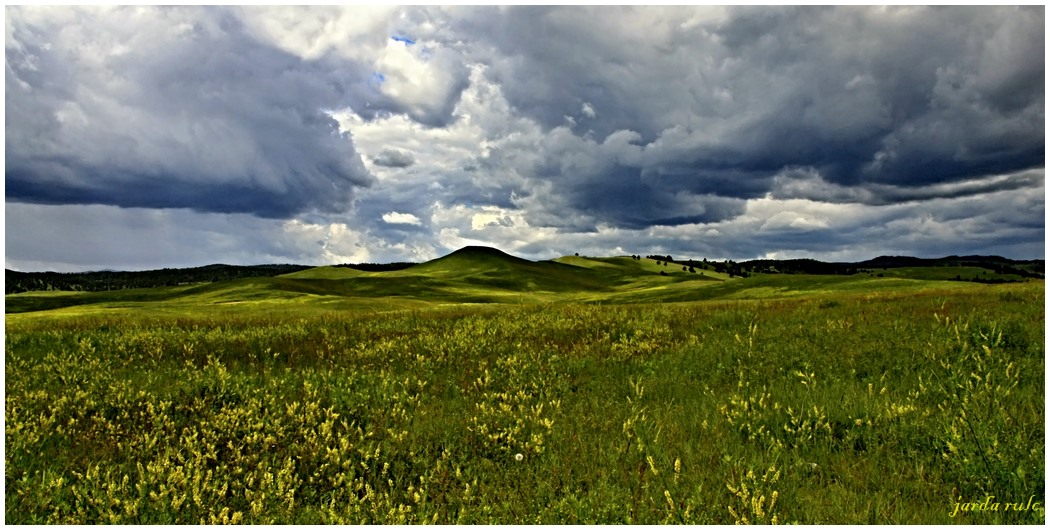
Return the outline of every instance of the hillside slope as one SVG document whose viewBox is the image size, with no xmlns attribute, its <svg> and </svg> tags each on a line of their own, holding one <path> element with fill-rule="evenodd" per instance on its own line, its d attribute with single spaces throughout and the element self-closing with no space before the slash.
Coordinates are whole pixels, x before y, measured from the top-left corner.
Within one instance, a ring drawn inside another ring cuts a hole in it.
<svg viewBox="0 0 1050 530">
<path fill-rule="evenodd" d="M 1011 271 L 959 266 L 922 267 L 907 259 L 899 263 L 913 266 L 875 271 L 861 270 L 850 274 L 816 275 L 803 272 L 770 274 L 755 273 L 745 277 L 698 266 L 694 273 L 682 264 L 647 258 L 567 256 L 547 261 L 529 261 L 492 248 L 471 246 L 430 261 L 394 270 L 368 271 L 344 267 L 317 267 L 276 275 L 188 285 L 93 292 L 41 291 L 6 295 L 5 313 L 20 313 L 68 308 L 73 311 L 97 309 L 122 310 L 146 306 L 174 311 L 192 311 L 204 308 L 234 308 L 247 311 L 254 307 L 277 311 L 287 303 L 310 304 L 322 309 L 354 308 L 397 309 L 468 303 L 540 303 L 572 301 L 590 303 L 644 303 L 728 299 L 749 299 L 790 296 L 822 296 L 836 292 L 889 289 L 950 289 L 979 287 L 972 281 L 956 281 L 972 277 L 985 283 L 1028 280 Z"/>
<path fill-rule="evenodd" d="M 473 246 L 468 246 L 443 257 L 399 271 L 387 274 L 389 278 L 413 276 L 440 279 L 456 282 L 465 287 L 484 288 L 522 293 L 539 292 L 557 293 L 575 291 L 608 291 L 612 286 L 586 269 L 553 261 L 543 261 L 535 262 L 507 254 L 494 248 Z"/>
</svg>

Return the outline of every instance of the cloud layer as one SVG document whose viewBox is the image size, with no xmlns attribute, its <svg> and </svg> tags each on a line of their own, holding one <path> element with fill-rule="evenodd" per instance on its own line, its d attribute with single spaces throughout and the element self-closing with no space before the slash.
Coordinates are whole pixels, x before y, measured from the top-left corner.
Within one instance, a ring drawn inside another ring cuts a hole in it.
<svg viewBox="0 0 1050 530">
<path fill-rule="evenodd" d="M 326 211 L 342 211 L 356 188 L 373 182 L 352 145 L 322 108 L 339 104 L 342 96 L 322 65 L 308 63 L 270 46 L 260 46 L 246 34 L 243 24 L 227 13 L 181 9 L 143 11 L 136 9 L 84 9 L 43 17 L 35 10 L 11 12 L 14 26 L 7 40 L 7 192 L 9 199 L 54 204 L 69 203 L 148 207 L 183 207 L 212 212 L 245 212 L 267 217 L 286 217 L 310 208 Z"/>
<path fill-rule="evenodd" d="M 397 261 L 437 256 L 462 244 L 488 244 L 533 257 L 549 257 L 585 248 L 597 254 L 673 251 L 686 255 L 741 258 L 796 255 L 872 257 L 871 253 L 983 253 L 982 248 L 1031 258 L 1043 256 L 1045 162 L 1044 7 L 992 8 L 638 7 L 320 8 L 7 8 L 6 187 L 8 228 L 37 222 L 57 231 L 74 219 L 103 231 L 158 210 L 156 223 L 177 222 L 203 230 L 213 222 L 243 235 L 236 251 L 218 244 L 211 262 L 232 251 L 246 259 Z M 327 235 L 330 246 L 291 244 L 263 248 L 258 230 Z M 55 263 L 55 256 L 18 237 L 8 248 L 8 263 Z M 82 249 L 87 257 L 62 262 L 119 266 L 120 252 Z M 148 223 L 127 237 L 157 238 Z"/>
<path fill-rule="evenodd" d="M 510 105 L 549 129 L 543 165 L 534 171 L 564 188 L 569 204 L 614 225 L 671 224 L 710 220 L 711 197 L 754 199 L 774 190 L 779 173 L 806 171 L 833 185 L 879 190 L 886 186 L 914 189 L 985 178 L 1044 165 L 1044 41 L 1042 8 L 974 9 L 734 8 L 702 21 L 694 9 L 656 10 L 643 8 L 548 10 L 530 8 L 495 18 L 503 25 L 485 34 L 502 53 L 493 57 L 492 76 L 503 88 Z M 672 209 L 676 215 L 629 212 L 588 188 L 614 178 L 618 197 L 647 197 L 656 210 Z M 715 206 L 715 219 L 738 215 L 739 209 Z M 891 192 L 872 201 L 892 202 L 897 195 Z"/>
</svg>

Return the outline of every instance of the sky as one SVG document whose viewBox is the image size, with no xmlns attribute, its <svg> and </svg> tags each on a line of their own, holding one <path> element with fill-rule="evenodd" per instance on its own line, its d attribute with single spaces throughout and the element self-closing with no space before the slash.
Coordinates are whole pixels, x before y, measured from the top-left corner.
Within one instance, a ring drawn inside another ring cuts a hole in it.
<svg viewBox="0 0 1050 530">
<path fill-rule="evenodd" d="M 864 260 L 882 255 L 942 256 L 991 253 L 1021 260 L 1045 258 L 1045 7 L 1009 7 L 504 7 L 7 7 L 5 11 L 5 267 L 25 271 L 139 270 L 207 265 L 380 263 L 430 260 L 467 245 L 487 245 L 532 260 L 578 253 L 592 256 L 669 254 L 676 258 Z"/>
</svg>

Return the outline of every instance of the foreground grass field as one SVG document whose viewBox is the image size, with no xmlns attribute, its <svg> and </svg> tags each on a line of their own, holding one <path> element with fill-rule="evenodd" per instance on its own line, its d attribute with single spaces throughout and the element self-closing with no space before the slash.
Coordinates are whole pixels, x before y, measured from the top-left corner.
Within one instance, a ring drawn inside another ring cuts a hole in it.
<svg viewBox="0 0 1050 530">
<path fill-rule="evenodd" d="M 688 275 L 639 277 L 585 262 L 604 276 L 567 301 L 579 264 L 518 265 L 513 277 L 500 274 L 507 261 L 495 260 L 457 279 L 463 265 L 435 264 L 425 276 L 400 273 L 428 296 L 393 296 L 387 283 L 340 284 L 340 271 L 312 270 L 293 277 L 115 295 L 95 292 L 93 303 L 48 302 L 63 309 L 6 315 L 5 523 L 790 523 L 1044 523 L 1044 290 L 1042 282 L 994 286 L 899 279 L 816 277 L 700 280 Z M 505 294 L 530 283 L 534 298 Z M 509 302 L 468 306 L 463 297 Z M 12 299 L 39 303 L 44 294 Z"/>
</svg>

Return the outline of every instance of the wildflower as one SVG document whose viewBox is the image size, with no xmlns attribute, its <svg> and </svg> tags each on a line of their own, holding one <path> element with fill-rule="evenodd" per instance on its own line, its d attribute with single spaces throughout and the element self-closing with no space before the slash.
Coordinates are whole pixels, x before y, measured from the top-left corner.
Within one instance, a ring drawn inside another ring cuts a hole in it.
<svg viewBox="0 0 1050 530">
<path fill-rule="evenodd" d="M 519 462 L 523 460 L 524 459 L 524 455 L 521 453 L 517 453 L 516 455 L 515 453 L 514 459 Z"/>
<path fill-rule="evenodd" d="M 646 459 L 654 475 L 659 475 L 659 473 L 655 465 L 653 457 L 650 455 L 646 455 Z"/>
</svg>

